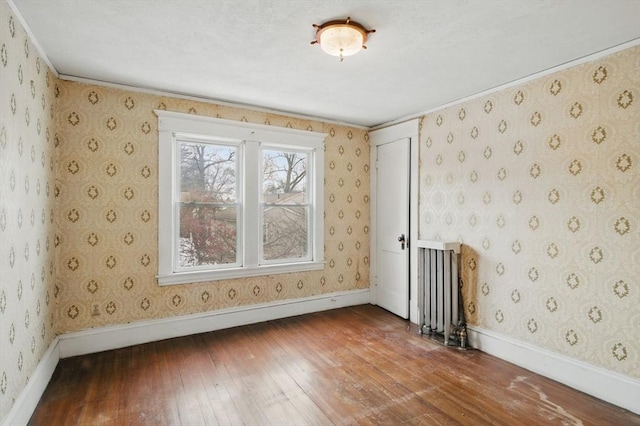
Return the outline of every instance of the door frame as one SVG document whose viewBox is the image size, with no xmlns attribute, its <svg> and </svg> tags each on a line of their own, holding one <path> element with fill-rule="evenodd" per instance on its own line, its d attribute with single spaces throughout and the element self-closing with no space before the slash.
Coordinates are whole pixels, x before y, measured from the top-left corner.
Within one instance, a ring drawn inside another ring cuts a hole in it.
<svg viewBox="0 0 640 426">
<path fill-rule="evenodd" d="M 376 243 L 377 233 L 377 168 L 375 163 L 377 156 L 377 146 L 403 139 L 408 138 L 410 155 L 409 162 L 410 171 L 409 182 L 409 248 L 409 320 L 417 324 L 418 319 L 417 288 L 418 271 L 417 266 L 418 213 L 419 154 L 419 131 L 420 119 L 416 118 L 405 122 L 374 130 L 369 133 L 371 167 L 370 188 L 370 304 L 376 304 L 377 270 L 377 261 L 376 257 L 377 247 Z"/>
</svg>

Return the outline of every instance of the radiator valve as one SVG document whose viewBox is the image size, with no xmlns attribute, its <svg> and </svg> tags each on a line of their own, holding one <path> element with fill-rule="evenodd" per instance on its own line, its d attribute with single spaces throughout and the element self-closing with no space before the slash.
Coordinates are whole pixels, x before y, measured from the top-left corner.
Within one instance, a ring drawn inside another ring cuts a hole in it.
<svg viewBox="0 0 640 426">
<path fill-rule="evenodd" d="M 460 329 L 459 333 L 460 349 L 467 349 L 467 335 L 466 326 L 463 325 Z"/>
<path fill-rule="evenodd" d="M 466 323 L 461 322 L 456 325 L 452 325 L 453 329 L 451 333 L 451 337 L 450 340 L 457 341 L 459 349 L 467 349 L 467 336 Z"/>
</svg>

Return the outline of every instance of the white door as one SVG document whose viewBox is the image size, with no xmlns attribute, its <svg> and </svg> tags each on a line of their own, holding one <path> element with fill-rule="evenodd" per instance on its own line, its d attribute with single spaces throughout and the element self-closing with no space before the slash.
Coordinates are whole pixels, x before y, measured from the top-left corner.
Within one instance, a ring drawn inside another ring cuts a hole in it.
<svg viewBox="0 0 640 426">
<path fill-rule="evenodd" d="M 377 286 L 375 290 L 376 304 L 403 318 L 408 318 L 409 294 L 409 251 L 407 245 L 409 238 L 409 192 L 410 170 L 409 156 L 410 148 L 410 138 L 406 138 L 377 146 L 376 215 L 376 264 Z"/>
</svg>

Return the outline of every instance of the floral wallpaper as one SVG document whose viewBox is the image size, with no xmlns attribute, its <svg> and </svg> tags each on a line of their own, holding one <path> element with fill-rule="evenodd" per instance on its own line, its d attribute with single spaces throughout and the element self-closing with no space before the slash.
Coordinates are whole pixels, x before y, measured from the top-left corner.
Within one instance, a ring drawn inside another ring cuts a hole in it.
<svg viewBox="0 0 640 426">
<path fill-rule="evenodd" d="M 369 149 L 368 136 L 365 130 L 210 104 L 64 81 L 58 81 L 56 88 L 58 103 L 58 181 L 54 190 L 59 225 L 55 241 L 59 258 L 57 328 L 62 333 L 93 327 L 214 310 L 225 308 L 369 287 Z M 155 109 L 167 110 L 327 133 L 325 155 L 325 270 L 184 285 L 158 286 L 155 276 L 157 271 L 157 171 L 158 136 Z"/>
<path fill-rule="evenodd" d="M 56 266 L 53 247 L 55 234 L 54 189 L 55 150 L 53 141 L 55 134 L 55 100 L 53 92 L 56 81 L 5 1 L 0 1 L 0 423 L 8 413 L 55 336 L 55 296 L 53 292 Z"/>
<path fill-rule="evenodd" d="M 640 210 L 640 47 L 636 47 L 529 82 L 435 112 L 423 117 L 420 141 L 420 238 L 455 241 L 463 242 L 462 265 L 464 309 L 468 323 L 613 371 L 639 378 L 640 370 Z"/>
<path fill-rule="evenodd" d="M 0 421 L 6 417 L 56 334 L 89 328 L 369 287 L 369 142 L 366 130 L 238 108 L 59 80 L 52 74 L 5 1 L 0 2 Z M 629 376 L 640 377 L 640 308 L 640 179 L 637 168 L 640 155 L 640 46 L 424 116 L 420 144 L 420 238 L 462 241 L 465 312 L 469 323 Z M 325 159 L 325 270 L 319 271 L 160 287 L 155 280 L 157 262 L 157 122 L 155 108 L 327 133 Z"/>
<path fill-rule="evenodd" d="M 268 113 L 58 80 L 50 71 L 5 1 L 0 8 L 0 250 L 0 421 L 7 415 L 56 334 L 97 327 L 355 289 L 369 288 L 369 144 L 366 130 Z M 160 287 L 155 279 L 157 254 L 157 121 L 155 108 L 327 133 L 325 153 L 325 270 L 204 283 Z"/>
</svg>

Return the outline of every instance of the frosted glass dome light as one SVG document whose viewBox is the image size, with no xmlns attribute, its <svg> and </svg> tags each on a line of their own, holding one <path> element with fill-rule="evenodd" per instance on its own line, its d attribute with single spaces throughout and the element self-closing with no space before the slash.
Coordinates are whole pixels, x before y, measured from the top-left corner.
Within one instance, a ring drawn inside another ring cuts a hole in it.
<svg viewBox="0 0 640 426">
<path fill-rule="evenodd" d="M 359 23 L 351 21 L 349 17 L 345 21 L 339 20 L 327 22 L 321 25 L 312 25 L 317 29 L 316 38 L 311 44 L 319 44 L 322 50 L 327 54 L 338 57 L 343 61 L 345 56 L 350 56 L 357 53 L 362 49 L 366 49 L 366 43 L 368 34 L 376 31 L 374 30 L 367 30 Z"/>
</svg>

